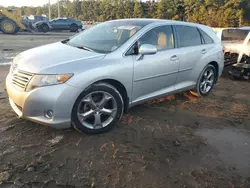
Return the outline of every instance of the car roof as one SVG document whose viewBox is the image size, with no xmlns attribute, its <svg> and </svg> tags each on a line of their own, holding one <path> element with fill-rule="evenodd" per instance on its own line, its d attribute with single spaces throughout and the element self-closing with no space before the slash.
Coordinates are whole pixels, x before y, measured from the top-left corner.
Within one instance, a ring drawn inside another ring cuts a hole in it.
<svg viewBox="0 0 250 188">
<path fill-rule="evenodd" d="M 159 23 L 174 24 L 187 24 L 196 25 L 200 25 L 204 26 L 202 24 L 192 23 L 193 22 L 177 21 L 173 20 L 159 19 L 143 18 L 132 18 L 128 19 L 124 19 L 110 20 L 111 21 L 131 21 L 144 22 L 148 22 L 153 24 L 154 23 Z"/>
<path fill-rule="evenodd" d="M 146 25 L 150 25 L 165 24 L 182 25 L 197 27 L 205 29 L 212 29 L 211 27 L 204 25 L 196 23 L 181 21 L 169 20 L 163 19 L 159 19 L 143 18 L 132 18 L 128 19 L 123 19 L 111 20 L 107 22 L 118 21 L 128 21 L 136 23 L 144 23 Z"/>
</svg>

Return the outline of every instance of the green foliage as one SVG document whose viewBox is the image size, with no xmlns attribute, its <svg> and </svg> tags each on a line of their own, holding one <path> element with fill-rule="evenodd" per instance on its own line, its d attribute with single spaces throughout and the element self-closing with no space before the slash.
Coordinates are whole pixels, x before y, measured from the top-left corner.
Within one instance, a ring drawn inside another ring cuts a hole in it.
<svg viewBox="0 0 250 188">
<path fill-rule="evenodd" d="M 156 18 L 163 19 L 167 19 L 168 17 L 167 5 L 167 1 L 165 0 L 160 0 L 160 1 L 157 6 L 156 14 Z"/>
<path fill-rule="evenodd" d="M 133 18 L 134 6 L 134 2 L 131 0 L 127 0 L 126 2 L 125 0 L 124 13 L 124 18 Z"/>
<path fill-rule="evenodd" d="M 141 2 L 136 1 L 134 5 L 133 17 L 136 18 L 142 18 L 144 15 L 142 4 Z"/>
<path fill-rule="evenodd" d="M 60 0 L 60 13 L 61 17 L 69 17 L 89 21 L 104 21 L 113 19 L 132 18 L 154 18 L 178 20 L 194 22 L 208 25 L 214 27 L 235 27 L 250 24 L 250 0 L 149 0 L 145 1 L 135 0 L 66 0 Z M 41 7 L 22 7 L 22 13 L 25 15 L 32 15 L 30 14 L 39 15 L 44 14 L 48 16 L 48 4 Z M 53 18 L 57 17 L 58 13 L 57 4 L 51 4 L 51 17 Z M 13 6 L 8 8 L 14 8 Z"/>
</svg>

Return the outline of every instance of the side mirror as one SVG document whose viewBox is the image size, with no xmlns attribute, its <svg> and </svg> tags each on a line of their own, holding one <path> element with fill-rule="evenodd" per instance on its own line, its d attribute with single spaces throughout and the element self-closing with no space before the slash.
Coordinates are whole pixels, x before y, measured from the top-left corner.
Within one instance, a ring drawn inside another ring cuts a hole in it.
<svg viewBox="0 0 250 188">
<path fill-rule="evenodd" d="M 152 55 L 157 53 L 157 48 L 153 45 L 147 44 L 143 44 L 139 49 L 139 54 L 144 55 Z"/>
</svg>

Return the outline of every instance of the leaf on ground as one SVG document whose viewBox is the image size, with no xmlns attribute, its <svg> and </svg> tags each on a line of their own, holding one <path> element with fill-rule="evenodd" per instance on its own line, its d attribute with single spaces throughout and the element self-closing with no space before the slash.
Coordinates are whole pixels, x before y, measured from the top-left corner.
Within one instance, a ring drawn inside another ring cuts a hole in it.
<svg viewBox="0 0 250 188">
<path fill-rule="evenodd" d="M 0 182 L 4 182 L 9 180 L 11 176 L 9 172 L 5 171 L 6 172 L 1 172 L 0 175 Z"/>
<path fill-rule="evenodd" d="M 53 139 L 47 141 L 51 144 L 51 146 L 58 144 L 64 137 L 63 135 L 62 135 L 58 135 L 60 136 L 57 136 Z"/>
</svg>

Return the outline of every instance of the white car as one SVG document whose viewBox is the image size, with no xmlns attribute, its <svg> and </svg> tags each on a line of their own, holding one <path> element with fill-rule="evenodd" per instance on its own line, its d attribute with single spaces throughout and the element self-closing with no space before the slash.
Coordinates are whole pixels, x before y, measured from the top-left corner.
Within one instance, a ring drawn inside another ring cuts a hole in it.
<svg viewBox="0 0 250 188">
<path fill-rule="evenodd" d="M 237 63 L 243 63 L 247 61 L 248 61 L 250 54 L 250 28 L 244 28 L 230 28 L 222 29 L 216 33 L 222 42 L 224 48 L 225 58 L 225 65 L 227 65 Z"/>
</svg>

